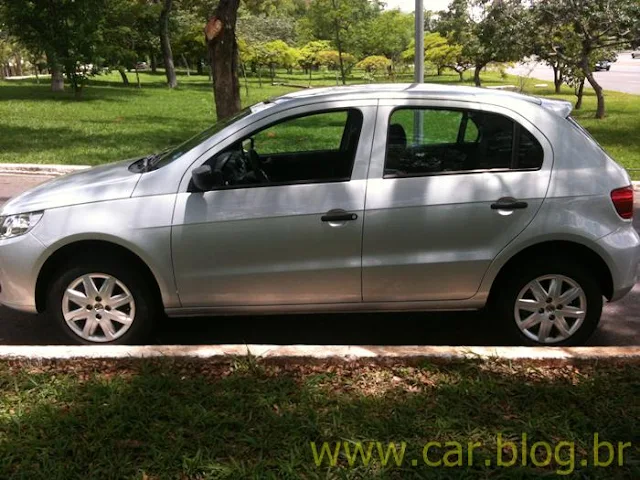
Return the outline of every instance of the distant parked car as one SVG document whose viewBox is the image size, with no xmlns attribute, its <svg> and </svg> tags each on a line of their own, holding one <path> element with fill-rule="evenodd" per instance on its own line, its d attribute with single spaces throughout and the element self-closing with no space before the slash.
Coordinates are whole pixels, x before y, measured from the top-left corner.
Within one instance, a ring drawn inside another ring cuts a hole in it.
<svg viewBox="0 0 640 480">
<path fill-rule="evenodd" d="M 609 71 L 611 67 L 612 62 L 608 60 L 601 60 L 595 63 L 595 70 L 598 71 Z"/>
<path fill-rule="evenodd" d="M 0 304 L 28 312 L 46 311 L 73 342 L 89 344 L 142 342 L 161 311 L 173 317 L 198 315 L 478 309 L 488 306 L 492 314 L 477 324 L 478 330 L 501 329 L 517 342 L 532 345 L 572 345 L 584 343 L 598 325 L 604 300 L 617 301 L 633 289 L 640 256 L 640 238 L 633 226 L 633 190 L 629 176 L 571 116 L 572 104 L 495 90 L 435 85 L 379 84 L 298 91 L 254 106 L 218 123 L 174 149 L 57 178 L 5 203 L 0 213 Z M 218 316 L 213 320 L 222 324 L 234 322 Z"/>
<path fill-rule="evenodd" d="M 631 56 L 632 56 L 633 60 L 634 59 L 640 58 L 640 50 L 639 50 L 632 52 Z"/>
<path fill-rule="evenodd" d="M 149 67 L 147 63 L 148 62 L 141 61 L 143 62 L 138 62 L 136 65 L 136 69 L 139 70 L 147 70 Z"/>
</svg>

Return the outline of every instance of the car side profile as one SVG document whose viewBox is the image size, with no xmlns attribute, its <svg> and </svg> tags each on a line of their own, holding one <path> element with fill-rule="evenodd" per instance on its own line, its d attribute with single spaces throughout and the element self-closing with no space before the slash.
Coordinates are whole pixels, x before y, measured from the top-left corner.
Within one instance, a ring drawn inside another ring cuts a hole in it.
<svg viewBox="0 0 640 480">
<path fill-rule="evenodd" d="M 633 191 L 629 177 L 570 116 L 572 104 L 505 92 L 465 87 L 391 84 L 304 90 L 256 104 L 170 150 L 61 177 L 26 192 L 3 205 L 0 221 L 0 304 L 28 312 L 46 312 L 74 342 L 93 344 L 142 343 L 159 315 L 184 316 L 320 312 L 405 311 L 490 309 L 489 321 L 510 334 L 515 342 L 530 345 L 574 345 L 584 343 L 598 325 L 604 299 L 616 301 L 633 289 L 640 256 L 640 238 L 632 225 Z"/>
</svg>

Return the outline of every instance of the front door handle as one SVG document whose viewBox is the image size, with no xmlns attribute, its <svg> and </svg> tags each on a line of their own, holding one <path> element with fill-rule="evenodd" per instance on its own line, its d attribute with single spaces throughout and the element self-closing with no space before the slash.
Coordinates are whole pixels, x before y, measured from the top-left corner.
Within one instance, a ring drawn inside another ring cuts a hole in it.
<svg viewBox="0 0 640 480">
<path fill-rule="evenodd" d="M 503 197 L 496 202 L 491 205 L 491 209 L 496 210 L 509 210 L 524 209 L 528 207 L 528 203 L 524 201 L 520 201 L 512 197 Z"/>
<path fill-rule="evenodd" d="M 358 218 L 357 214 L 353 213 L 343 212 L 328 212 L 322 216 L 321 219 L 322 222 L 338 222 L 353 221 Z"/>
</svg>

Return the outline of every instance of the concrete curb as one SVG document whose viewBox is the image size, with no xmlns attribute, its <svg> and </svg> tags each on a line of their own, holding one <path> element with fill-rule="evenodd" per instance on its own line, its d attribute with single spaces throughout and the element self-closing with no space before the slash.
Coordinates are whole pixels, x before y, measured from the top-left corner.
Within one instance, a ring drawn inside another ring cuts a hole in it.
<svg viewBox="0 0 640 480">
<path fill-rule="evenodd" d="M 341 362 L 368 360 L 383 362 L 404 361 L 409 362 L 466 360 L 470 359 L 485 360 L 533 361 L 557 363 L 570 363 L 590 361 L 607 361 L 615 360 L 627 363 L 640 363 L 640 347 L 459 347 L 437 346 L 344 346 L 298 345 L 284 346 L 257 344 L 253 345 L 209 345 L 117 346 L 0 346 L 0 360 L 14 359 L 29 360 L 117 359 L 170 358 L 204 359 L 220 361 L 235 357 L 250 356 L 266 361 L 293 362 L 334 361 Z"/>
<path fill-rule="evenodd" d="M 59 176 L 91 168 L 90 166 L 82 165 L 68 165 L 30 164 L 8 163 L 0 163 L 0 175 L 31 175 L 54 176 Z"/>
</svg>

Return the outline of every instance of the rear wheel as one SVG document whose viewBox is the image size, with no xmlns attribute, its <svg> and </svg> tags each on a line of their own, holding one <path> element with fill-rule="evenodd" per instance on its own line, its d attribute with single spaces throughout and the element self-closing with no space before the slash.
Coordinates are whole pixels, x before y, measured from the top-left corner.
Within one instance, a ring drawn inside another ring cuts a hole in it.
<svg viewBox="0 0 640 480">
<path fill-rule="evenodd" d="M 74 343 L 89 344 L 133 344 L 143 342 L 150 332 L 156 308 L 154 298 L 142 276 L 122 263 L 85 260 L 61 269 L 49 291 L 47 305 L 61 328 Z"/>
<path fill-rule="evenodd" d="M 494 304 L 494 311 L 503 326 L 514 341 L 527 345 L 566 346 L 584 344 L 597 327 L 602 311 L 602 289 L 591 272 L 580 265 L 560 259 L 550 259 L 549 265 L 528 263 L 519 269 L 512 269 L 499 285 Z"/>
</svg>

